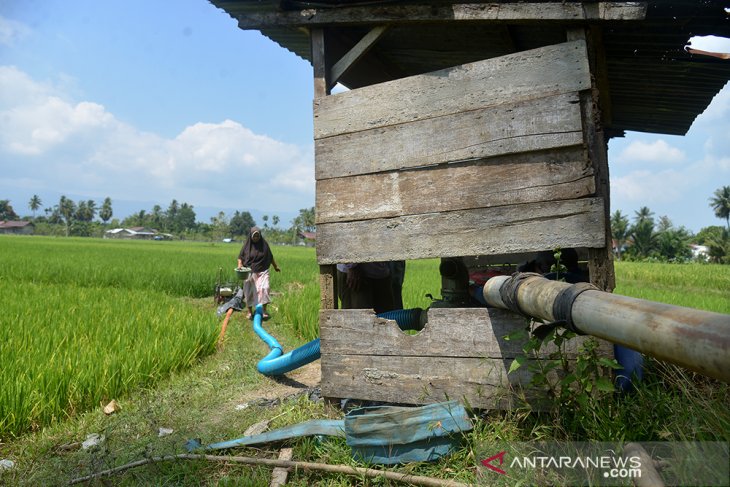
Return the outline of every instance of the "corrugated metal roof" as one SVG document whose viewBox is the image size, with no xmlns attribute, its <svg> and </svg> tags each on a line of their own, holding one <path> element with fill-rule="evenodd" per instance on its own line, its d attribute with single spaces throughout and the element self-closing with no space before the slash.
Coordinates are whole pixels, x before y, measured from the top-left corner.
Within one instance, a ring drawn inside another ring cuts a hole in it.
<svg viewBox="0 0 730 487">
<path fill-rule="evenodd" d="M 605 56 L 598 72 L 609 89 L 602 96 L 610 117 L 606 120 L 605 129 L 609 135 L 618 135 L 627 130 L 682 135 L 686 133 L 694 120 L 709 104 L 730 78 L 730 61 L 689 54 L 683 49 L 690 37 L 704 35 L 730 36 L 730 19 L 726 10 L 730 5 L 727 0 L 649 0 L 645 21 L 608 21 L 590 23 L 602 43 Z M 346 73 L 340 82 L 353 88 L 507 54 L 564 41 L 567 22 L 523 23 L 476 23 L 449 21 L 445 23 L 399 24 L 392 27 L 356 66 Z M 356 5 L 375 7 L 406 2 L 372 1 L 353 2 L 326 0 L 311 2 L 260 0 L 209 0 L 239 20 L 251 15 L 312 8 L 333 8 Z M 311 62 L 310 41 L 306 29 L 290 27 L 262 28 L 262 33 L 283 47 Z M 365 34 L 370 26 L 354 25 L 328 26 L 327 36 L 338 41 L 327 45 L 331 55 L 341 56 Z M 429 2 L 428 5 L 455 4 L 464 2 Z M 518 3 L 514 2 L 469 2 L 474 3 Z"/>
<path fill-rule="evenodd" d="M 0 221 L 0 228 L 8 229 L 11 228 L 22 228 L 28 226 L 33 226 L 35 225 L 31 222 L 27 221 Z"/>
</svg>

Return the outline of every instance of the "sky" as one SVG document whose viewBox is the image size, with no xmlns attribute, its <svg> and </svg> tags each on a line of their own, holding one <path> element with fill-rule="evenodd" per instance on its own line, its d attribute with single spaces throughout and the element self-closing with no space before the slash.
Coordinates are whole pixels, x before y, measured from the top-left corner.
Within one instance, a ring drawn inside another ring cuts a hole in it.
<svg viewBox="0 0 730 487">
<path fill-rule="evenodd" d="M 226 13 L 204 0 L 0 0 L 0 199 L 9 199 L 17 214 L 31 215 L 28 202 L 33 195 L 41 197 L 43 208 L 54 206 L 62 194 L 76 201 L 93 199 L 99 207 L 105 197 L 111 197 L 116 218 L 160 205 L 165 210 L 173 199 L 193 205 L 199 221 L 207 222 L 222 210 L 229 218 L 235 210 L 249 211 L 260 224 L 262 215 L 277 215 L 285 227 L 302 209 L 314 206 L 314 159 L 312 118 L 313 76 L 310 64 L 255 31 L 242 31 Z M 725 86 L 684 137 L 630 132 L 609 143 L 612 211 L 620 210 L 631 218 L 642 205 L 695 233 L 708 225 L 722 225 L 708 204 L 714 190 L 730 184 L 730 86 Z M 711 38 L 693 40 L 693 48 L 730 52 L 730 40 Z"/>
</svg>

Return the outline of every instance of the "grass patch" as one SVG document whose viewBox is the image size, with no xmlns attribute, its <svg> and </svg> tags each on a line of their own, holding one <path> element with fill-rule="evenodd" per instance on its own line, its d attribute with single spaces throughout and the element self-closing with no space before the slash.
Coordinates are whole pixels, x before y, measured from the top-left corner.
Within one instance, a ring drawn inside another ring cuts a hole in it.
<svg viewBox="0 0 730 487">
<path fill-rule="evenodd" d="M 0 238 L 0 289 L 8 306 L 0 319 L 0 334 L 9 348 L 0 350 L 0 373 L 19 357 L 7 358 L 10 348 L 38 348 L 36 376 L 43 372 L 63 377 L 65 348 L 77 354 L 85 344 L 101 339 L 100 353 L 85 363 L 104 363 L 108 373 L 79 369 L 95 383 L 114 383 L 113 363 L 127 355 L 155 367 L 154 372 L 129 376 L 129 389 L 105 392 L 71 408 L 62 405 L 48 420 L 38 417 L 29 423 L 31 431 L 17 437 L 1 436 L 0 458 L 15 461 L 15 468 L 0 472 L 0 485 L 64 485 L 73 478 L 151 456 L 183 454 L 186 440 L 199 437 L 204 444 L 241 437 L 248 426 L 268 419 L 272 429 L 316 418 L 341 418 L 343 413 L 322 402 L 311 402 L 305 393 L 274 402 L 268 400 L 282 384 L 256 372 L 256 364 L 268 351 L 241 312 L 233 314 L 222 350 L 184 346 L 173 366 L 160 355 L 178 344 L 160 342 L 163 334 L 180 343 L 188 333 L 216 337 L 221 321 L 215 314 L 212 292 L 219 267 L 232 280 L 238 246 L 177 242 L 112 242 L 83 239 L 12 238 Z M 593 407 L 540 414 L 526 409 L 474 412 L 474 429 L 465 435 L 458 451 L 437 463 L 415 463 L 390 470 L 474 483 L 481 452 L 493 441 L 570 440 L 632 441 L 693 440 L 730 441 L 730 391 L 728 385 L 649 359 L 644 381 L 631 396 L 613 395 Z M 264 325 L 289 351 L 318 335 L 317 316 L 319 304 L 318 271 L 312 248 L 273 247 L 282 273 L 272 273 L 272 319 Z M 713 299 L 699 306 L 697 295 L 727 292 L 730 267 L 616 263 L 620 292 L 628 295 L 648 289 L 673 290 L 690 297 L 689 305 L 723 313 L 727 304 Z M 112 485 L 269 485 L 271 468 L 216 463 L 182 461 L 147 465 L 111 478 Z M 343 439 L 302 438 L 290 442 L 220 453 L 277 458 L 280 446 L 293 446 L 295 460 L 365 466 L 353 460 Z M 404 291 L 405 307 L 428 307 L 426 293 L 439 294 L 438 259 L 408 262 Z M 390 485 L 385 480 L 300 471 L 290 474 L 289 486 Z M 84 450 L 79 446 L 90 433 L 102 434 L 107 439 L 99 448 Z M 122 410 L 106 417 L 98 406 L 101 398 L 116 399 Z M 108 339 L 103 330 L 85 331 L 95 321 L 107 323 Z M 136 353 L 156 343 L 158 348 L 147 360 Z M 58 338 L 37 340 L 58 327 Z M 174 430 L 169 436 L 159 436 L 160 427 Z M 23 371 L 9 375 L 15 380 Z"/>
</svg>

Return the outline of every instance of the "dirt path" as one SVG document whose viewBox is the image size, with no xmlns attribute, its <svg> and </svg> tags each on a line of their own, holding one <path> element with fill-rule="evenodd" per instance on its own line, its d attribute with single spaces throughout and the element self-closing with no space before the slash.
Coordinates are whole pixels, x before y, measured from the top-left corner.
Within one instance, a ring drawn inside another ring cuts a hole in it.
<svg viewBox="0 0 730 487">
<path fill-rule="evenodd" d="M 310 390 L 319 387 L 321 379 L 321 371 L 319 359 L 288 373 L 284 376 L 267 379 L 267 384 L 245 395 L 240 400 L 244 402 L 260 399 L 272 400 L 275 399 L 280 399 Z"/>
</svg>

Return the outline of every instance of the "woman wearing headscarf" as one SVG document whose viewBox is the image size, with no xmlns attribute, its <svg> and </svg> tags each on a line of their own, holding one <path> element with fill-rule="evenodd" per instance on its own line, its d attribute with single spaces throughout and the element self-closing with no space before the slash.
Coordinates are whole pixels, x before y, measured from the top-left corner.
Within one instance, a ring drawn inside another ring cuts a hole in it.
<svg viewBox="0 0 730 487">
<path fill-rule="evenodd" d="M 277 273 L 281 271 L 276 263 L 274 257 L 268 244 L 261 234 L 260 229 L 255 226 L 250 229 L 250 234 L 243 246 L 238 257 L 238 267 L 247 267 L 251 268 L 251 275 L 248 280 L 244 283 L 244 292 L 249 310 L 249 320 L 252 316 L 253 312 L 253 305 L 262 304 L 264 314 L 263 318 L 268 320 L 269 316 L 266 312 L 266 307 L 270 300 L 269 291 L 270 291 L 269 268 L 271 265 Z"/>
</svg>

